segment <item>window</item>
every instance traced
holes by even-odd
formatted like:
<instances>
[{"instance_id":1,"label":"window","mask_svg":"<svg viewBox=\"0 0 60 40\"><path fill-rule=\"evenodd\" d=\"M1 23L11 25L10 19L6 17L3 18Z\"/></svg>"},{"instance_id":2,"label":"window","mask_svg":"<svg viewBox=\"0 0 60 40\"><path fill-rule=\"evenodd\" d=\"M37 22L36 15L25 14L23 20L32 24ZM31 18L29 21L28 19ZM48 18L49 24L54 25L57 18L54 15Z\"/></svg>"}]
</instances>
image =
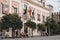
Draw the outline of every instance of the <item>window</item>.
<instances>
[{"instance_id":1,"label":"window","mask_svg":"<svg viewBox=\"0 0 60 40\"><path fill-rule=\"evenodd\" d=\"M40 1L42 0L37 0Z\"/></svg>"},{"instance_id":2,"label":"window","mask_svg":"<svg viewBox=\"0 0 60 40\"><path fill-rule=\"evenodd\" d=\"M45 2L43 2L43 6L45 7Z\"/></svg>"},{"instance_id":3,"label":"window","mask_svg":"<svg viewBox=\"0 0 60 40\"><path fill-rule=\"evenodd\" d=\"M35 17L33 16L30 17L32 18L30 19L35 20Z\"/></svg>"},{"instance_id":4,"label":"window","mask_svg":"<svg viewBox=\"0 0 60 40\"><path fill-rule=\"evenodd\" d=\"M15 7L13 7L13 13L17 13L17 8Z\"/></svg>"},{"instance_id":5,"label":"window","mask_svg":"<svg viewBox=\"0 0 60 40\"><path fill-rule=\"evenodd\" d=\"M8 5L4 4L2 4L2 13L4 14L8 13Z\"/></svg>"},{"instance_id":6,"label":"window","mask_svg":"<svg viewBox=\"0 0 60 40\"><path fill-rule=\"evenodd\" d=\"M37 20L40 21L40 14L37 14L38 18Z\"/></svg>"},{"instance_id":7,"label":"window","mask_svg":"<svg viewBox=\"0 0 60 40\"><path fill-rule=\"evenodd\" d=\"M23 14L23 19L26 20L27 18L27 14L25 14L24 16Z\"/></svg>"},{"instance_id":8,"label":"window","mask_svg":"<svg viewBox=\"0 0 60 40\"><path fill-rule=\"evenodd\" d=\"M14 12L17 13L17 8L14 8Z\"/></svg>"},{"instance_id":9,"label":"window","mask_svg":"<svg viewBox=\"0 0 60 40\"><path fill-rule=\"evenodd\" d=\"M32 12L32 19L35 20L35 15L34 17L35 13L35 8L31 8L33 9Z\"/></svg>"},{"instance_id":10,"label":"window","mask_svg":"<svg viewBox=\"0 0 60 40\"><path fill-rule=\"evenodd\" d=\"M41 2L41 0L38 0L38 2Z\"/></svg>"},{"instance_id":11,"label":"window","mask_svg":"<svg viewBox=\"0 0 60 40\"><path fill-rule=\"evenodd\" d=\"M43 22L45 22L45 16L43 16Z\"/></svg>"}]
</instances>

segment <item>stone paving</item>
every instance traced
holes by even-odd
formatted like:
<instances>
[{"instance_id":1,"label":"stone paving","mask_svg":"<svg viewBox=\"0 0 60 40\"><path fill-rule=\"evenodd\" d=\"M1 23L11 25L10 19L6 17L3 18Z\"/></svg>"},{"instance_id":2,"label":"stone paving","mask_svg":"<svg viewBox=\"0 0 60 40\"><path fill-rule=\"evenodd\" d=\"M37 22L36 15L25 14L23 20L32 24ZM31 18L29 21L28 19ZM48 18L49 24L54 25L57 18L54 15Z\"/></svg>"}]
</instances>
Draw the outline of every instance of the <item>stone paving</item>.
<instances>
[{"instance_id":1,"label":"stone paving","mask_svg":"<svg viewBox=\"0 0 60 40\"><path fill-rule=\"evenodd\" d=\"M21 38L9 39L0 39L1 40L60 40L60 36L39 36L41 37L37 37L25 38Z\"/></svg>"}]
</instances>

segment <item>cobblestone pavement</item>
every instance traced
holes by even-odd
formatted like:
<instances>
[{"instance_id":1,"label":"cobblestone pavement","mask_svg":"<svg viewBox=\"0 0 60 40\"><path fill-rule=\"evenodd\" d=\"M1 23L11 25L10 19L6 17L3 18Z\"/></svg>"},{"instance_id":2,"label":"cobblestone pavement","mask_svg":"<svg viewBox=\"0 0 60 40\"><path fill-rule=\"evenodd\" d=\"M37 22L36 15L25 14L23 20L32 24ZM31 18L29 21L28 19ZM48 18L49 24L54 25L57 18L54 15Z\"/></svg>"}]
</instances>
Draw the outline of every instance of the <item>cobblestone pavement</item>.
<instances>
[{"instance_id":1,"label":"cobblestone pavement","mask_svg":"<svg viewBox=\"0 0 60 40\"><path fill-rule=\"evenodd\" d=\"M60 36L39 36L41 37L37 37L25 38L21 38L9 39L0 39L1 40L60 40Z\"/></svg>"}]
</instances>

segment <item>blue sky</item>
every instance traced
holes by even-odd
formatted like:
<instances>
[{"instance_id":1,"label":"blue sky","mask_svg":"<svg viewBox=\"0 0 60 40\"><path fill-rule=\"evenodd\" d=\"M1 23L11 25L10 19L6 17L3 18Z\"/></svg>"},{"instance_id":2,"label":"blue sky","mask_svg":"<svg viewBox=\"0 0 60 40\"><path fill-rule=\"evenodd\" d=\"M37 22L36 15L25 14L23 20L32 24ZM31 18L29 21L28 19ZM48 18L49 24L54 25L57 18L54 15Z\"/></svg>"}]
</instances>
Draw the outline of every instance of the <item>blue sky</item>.
<instances>
[{"instance_id":1,"label":"blue sky","mask_svg":"<svg viewBox=\"0 0 60 40\"><path fill-rule=\"evenodd\" d=\"M46 0L46 4L50 4L53 5L54 9L53 7L54 11L55 12L59 12L60 10L60 0Z\"/></svg>"}]
</instances>

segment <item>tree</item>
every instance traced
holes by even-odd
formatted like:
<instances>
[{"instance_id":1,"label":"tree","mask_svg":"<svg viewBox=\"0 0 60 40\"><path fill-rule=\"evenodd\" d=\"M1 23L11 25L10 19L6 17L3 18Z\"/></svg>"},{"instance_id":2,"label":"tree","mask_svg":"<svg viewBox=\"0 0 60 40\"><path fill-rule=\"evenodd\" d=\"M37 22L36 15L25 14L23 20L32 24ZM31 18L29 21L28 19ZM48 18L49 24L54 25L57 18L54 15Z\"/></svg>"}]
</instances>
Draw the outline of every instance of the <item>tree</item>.
<instances>
[{"instance_id":1,"label":"tree","mask_svg":"<svg viewBox=\"0 0 60 40\"><path fill-rule=\"evenodd\" d=\"M45 30L46 28L45 24L39 23L38 25L37 23L38 29L41 33L42 36L43 34L43 32L47 31Z\"/></svg>"},{"instance_id":2,"label":"tree","mask_svg":"<svg viewBox=\"0 0 60 40\"><path fill-rule=\"evenodd\" d=\"M57 27L57 23L56 23L54 19L53 21L53 19L48 17L46 23L45 24L47 27L49 35L51 34L49 33L56 31Z\"/></svg>"},{"instance_id":3,"label":"tree","mask_svg":"<svg viewBox=\"0 0 60 40\"><path fill-rule=\"evenodd\" d=\"M18 29L20 30L21 29L23 24L22 23L24 22L22 22L20 17L16 14L9 14L4 16L3 16L1 20L2 22L1 21L2 26L1 24L2 27L0 28L5 29L12 28L13 30Z\"/></svg>"},{"instance_id":4,"label":"tree","mask_svg":"<svg viewBox=\"0 0 60 40\"><path fill-rule=\"evenodd\" d=\"M28 27L32 29L32 37L33 35L33 31L36 27L36 23L32 21L28 20L26 23Z\"/></svg>"},{"instance_id":5,"label":"tree","mask_svg":"<svg viewBox=\"0 0 60 40\"><path fill-rule=\"evenodd\" d=\"M57 22L58 26L58 30L57 28L58 32L60 32L60 22Z\"/></svg>"},{"instance_id":6,"label":"tree","mask_svg":"<svg viewBox=\"0 0 60 40\"><path fill-rule=\"evenodd\" d=\"M0 32L2 32L1 24L2 26L1 21L0 19L0 21Z\"/></svg>"},{"instance_id":7,"label":"tree","mask_svg":"<svg viewBox=\"0 0 60 40\"><path fill-rule=\"evenodd\" d=\"M46 28L44 24L37 24L39 32L41 29L41 31L45 31Z\"/></svg>"}]
</instances>

